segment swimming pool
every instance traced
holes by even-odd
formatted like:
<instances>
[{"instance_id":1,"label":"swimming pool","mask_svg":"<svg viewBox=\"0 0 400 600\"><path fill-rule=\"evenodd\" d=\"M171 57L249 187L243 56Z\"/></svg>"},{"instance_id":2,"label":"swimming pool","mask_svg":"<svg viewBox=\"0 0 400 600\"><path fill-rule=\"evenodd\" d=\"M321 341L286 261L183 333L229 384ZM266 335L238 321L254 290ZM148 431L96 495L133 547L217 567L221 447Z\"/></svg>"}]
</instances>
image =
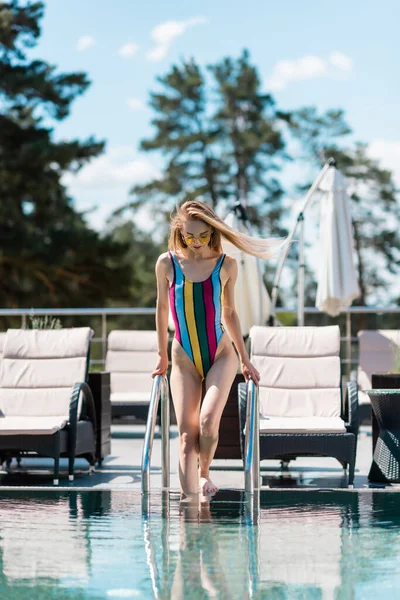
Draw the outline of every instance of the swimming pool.
<instances>
[{"instance_id":1,"label":"swimming pool","mask_svg":"<svg viewBox=\"0 0 400 600\"><path fill-rule=\"evenodd\" d=\"M269 490L261 493L259 504L248 501L241 491L220 491L209 505L197 506L179 503L179 495L152 492L149 503L143 502L140 493L121 491L31 491L21 492L2 490L0 497L0 598L39 600L47 599L154 598L192 599L209 598L233 599L260 598L361 599L400 594L400 493L367 490L362 492L334 491L287 491Z\"/></svg>"}]
</instances>

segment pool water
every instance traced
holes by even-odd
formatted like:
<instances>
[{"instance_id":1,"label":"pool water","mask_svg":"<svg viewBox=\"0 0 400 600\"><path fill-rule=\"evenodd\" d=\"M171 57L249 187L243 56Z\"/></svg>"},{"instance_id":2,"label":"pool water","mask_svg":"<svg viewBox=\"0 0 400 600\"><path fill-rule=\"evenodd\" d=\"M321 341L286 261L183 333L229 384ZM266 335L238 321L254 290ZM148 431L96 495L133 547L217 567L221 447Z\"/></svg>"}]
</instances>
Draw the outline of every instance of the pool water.
<instances>
[{"instance_id":1,"label":"pool water","mask_svg":"<svg viewBox=\"0 0 400 600\"><path fill-rule=\"evenodd\" d=\"M334 491L266 491L250 501L241 491L220 491L208 505L181 503L178 495L154 492L146 500L138 492L112 491L36 491L18 492L4 490L0 496L0 598L15 600L133 598L194 599L337 599L400 598L400 493L367 490L362 492Z\"/></svg>"}]
</instances>

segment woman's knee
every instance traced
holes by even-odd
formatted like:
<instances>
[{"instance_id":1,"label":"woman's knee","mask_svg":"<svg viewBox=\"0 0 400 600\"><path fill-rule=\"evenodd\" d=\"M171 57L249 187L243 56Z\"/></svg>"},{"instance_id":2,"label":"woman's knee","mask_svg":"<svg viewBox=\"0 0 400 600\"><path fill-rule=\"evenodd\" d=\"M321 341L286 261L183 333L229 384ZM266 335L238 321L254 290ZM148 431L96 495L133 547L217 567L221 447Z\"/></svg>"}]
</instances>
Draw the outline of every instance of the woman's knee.
<instances>
[{"instance_id":1,"label":"woman's knee","mask_svg":"<svg viewBox=\"0 0 400 600\"><path fill-rule=\"evenodd\" d=\"M212 413L207 412L200 415L200 436L205 437L214 438L218 436L218 433L220 420L217 416Z\"/></svg>"},{"instance_id":2,"label":"woman's knee","mask_svg":"<svg viewBox=\"0 0 400 600\"><path fill-rule=\"evenodd\" d=\"M180 432L180 445L181 451L185 454L189 454L193 452L199 452L199 432L196 428L191 430L185 430Z\"/></svg>"}]
</instances>

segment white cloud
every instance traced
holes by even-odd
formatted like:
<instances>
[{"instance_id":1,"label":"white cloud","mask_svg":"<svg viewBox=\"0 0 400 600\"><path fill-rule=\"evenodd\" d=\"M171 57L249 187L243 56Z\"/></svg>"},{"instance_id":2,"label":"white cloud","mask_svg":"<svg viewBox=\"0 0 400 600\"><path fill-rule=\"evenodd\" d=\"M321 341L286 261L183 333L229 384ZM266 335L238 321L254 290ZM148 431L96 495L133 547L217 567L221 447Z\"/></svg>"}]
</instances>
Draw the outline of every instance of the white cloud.
<instances>
[{"instance_id":1,"label":"white cloud","mask_svg":"<svg viewBox=\"0 0 400 600\"><path fill-rule=\"evenodd\" d=\"M207 22L207 18L200 16L196 16L182 21L170 20L160 24L153 28L151 34L151 38L156 45L154 48L147 53L148 60L155 62L163 59L167 54L171 46L176 39L184 34L190 28Z\"/></svg>"},{"instance_id":2,"label":"white cloud","mask_svg":"<svg viewBox=\"0 0 400 600\"><path fill-rule=\"evenodd\" d=\"M165 46L159 45L161 46L157 46L147 53L147 59L152 62L157 62L163 59L167 55L169 48L169 46L163 45Z\"/></svg>"},{"instance_id":3,"label":"white cloud","mask_svg":"<svg viewBox=\"0 0 400 600\"><path fill-rule=\"evenodd\" d=\"M349 71L352 67L352 60L340 52L332 52L327 60L321 57L313 55L308 55L292 60L282 60L277 63L274 68L271 76L267 83L270 90L280 90L286 87L290 83L294 81L311 79L319 77L332 76L336 73L330 69L330 65L342 71Z\"/></svg>"},{"instance_id":4,"label":"white cloud","mask_svg":"<svg viewBox=\"0 0 400 600\"><path fill-rule=\"evenodd\" d=\"M332 52L329 56L329 62L334 66L341 70L346 71L350 71L353 65L353 61L349 57L344 54L340 52Z\"/></svg>"},{"instance_id":5,"label":"white cloud","mask_svg":"<svg viewBox=\"0 0 400 600\"><path fill-rule=\"evenodd\" d=\"M143 101L138 98L132 97L131 97L127 99L127 104L129 108L133 111L143 110L145 107Z\"/></svg>"},{"instance_id":6,"label":"white cloud","mask_svg":"<svg viewBox=\"0 0 400 600\"><path fill-rule=\"evenodd\" d=\"M156 165L139 155L131 146L111 146L105 154L93 160L76 174L68 173L63 177L63 183L68 189L68 193L75 201L75 205L78 210L89 210L95 207L87 218L91 226L101 231L106 221L113 211L129 202L128 194L131 187L136 184L142 184L160 176ZM142 228L150 224L144 220L137 223Z\"/></svg>"},{"instance_id":7,"label":"white cloud","mask_svg":"<svg viewBox=\"0 0 400 600\"><path fill-rule=\"evenodd\" d=\"M138 44L131 42L125 44L119 48L118 53L121 57L125 58L129 58L135 55L137 51L139 48Z\"/></svg>"},{"instance_id":8,"label":"white cloud","mask_svg":"<svg viewBox=\"0 0 400 600\"><path fill-rule=\"evenodd\" d=\"M289 83L296 80L308 79L325 75L326 73L326 62L322 59L316 56L309 55L295 60L283 60L278 62L275 66L271 77L269 80L268 85L270 89L275 90L283 89Z\"/></svg>"},{"instance_id":9,"label":"white cloud","mask_svg":"<svg viewBox=\"0 0 400 600\"><path fill-rule=\"evenodd\" d=\"M92 160L90 163L75 174L69 173L65 175L64 184L78 186L81 188L102 189L106 188L113 189L117 186L130 186L136 183L142 183L157 176L158 172L150 161L146 159L138 157L136 152L126 145L121 147L111 148L108 152Z\"/></svg>"},{"instance_id":10,"label":"white cloud","mask_svg":"<svg viewBox=\"0 0 400 600\"><path fill-rule=\"evenodd\" d=\"M94 46L96 42L96 41L93 37L89 35L84 35L86 36L81 36L78 40L76 46L76 48L79 52L84 51Z\"/></svg>"},{"instance_id":11,"label":"white cloud","mask_svg":"<svg viewBox=\"0 0 400 600\"><path fill-rule=\"evenodd\" d=\"M400 141L389 141L381 139L377 139L370 143L368 147L368 153L370 157L379 160L381 167L385 168L393 172L394 179L397 186L400 187Z\"/></svg>"}]
</instances>

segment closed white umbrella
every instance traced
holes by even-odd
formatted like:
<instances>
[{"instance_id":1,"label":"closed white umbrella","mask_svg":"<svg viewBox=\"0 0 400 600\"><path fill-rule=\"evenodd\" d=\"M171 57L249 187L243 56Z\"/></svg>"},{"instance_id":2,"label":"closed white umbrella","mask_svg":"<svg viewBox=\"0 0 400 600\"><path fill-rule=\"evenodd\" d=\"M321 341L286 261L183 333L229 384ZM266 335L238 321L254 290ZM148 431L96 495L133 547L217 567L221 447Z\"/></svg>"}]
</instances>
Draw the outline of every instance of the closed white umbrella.
<instances>
[{"instance_id":1,"label":"closed white umbrella","mask_svg":"<svg viewBox=\"0 0 400 600\"><path fill-rule=\"evenodd\" d=\"M235 288L235 305L239 318L243 337L249 334L250 328L254 325L265 325L270 315L271 301L263 280L262 271L260 262L257 258L242 252L232 244L223 239L223 249L226 254L233 257L237 260L238 268L238 277ZM250 233L247 229L242 219L237 216L236 212L230 212L224 221L229 226L246 234Z\"/></svg>"},{"instance_id":2,"label":"closed white umbrella","mask_svg":"<svg viewBox=\"0 0 400 600\"><path fill-rule=\"evenodd\" d=\"M354 261L354 243L350 210L350 201L347 192L347 181L336 168L329 168L319 185L319 189L323 194L321 201L320 240L320 260L318 272L318 284L316 300L316 308L332 316L336 316L344 309L350 306L355 298L360 295L357 273Z\"/></svg>"}]
</instances>

